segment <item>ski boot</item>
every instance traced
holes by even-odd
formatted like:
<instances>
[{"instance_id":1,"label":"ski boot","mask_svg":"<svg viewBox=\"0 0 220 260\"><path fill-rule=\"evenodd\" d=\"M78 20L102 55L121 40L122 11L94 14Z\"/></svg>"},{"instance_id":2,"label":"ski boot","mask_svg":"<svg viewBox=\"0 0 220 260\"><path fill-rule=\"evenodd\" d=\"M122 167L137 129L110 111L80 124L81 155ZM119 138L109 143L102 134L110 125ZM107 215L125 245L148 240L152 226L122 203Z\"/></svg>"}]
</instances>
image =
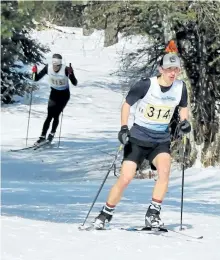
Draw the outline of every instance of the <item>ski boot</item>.
<instances>
[{"instance_id":1,"label":"ski boot","mask_svg":"<svg viewBox=\"0 0 220 260\"><path fill-rule=\"evenodd\" d=\"M145 223L146 227L159 228L164 226L164 224L161 219L160 217L160 213L161 207L157 205L151 204L148 209L145 216Z\"/></svg>"},{"instance_id":2,"label":"ski boot","mask_svg":"<svg viewBox=\"0 0 220 260\"><path fill-rule=\"evenodd\" d=\"M100 213L95 219L93 223L94 228L98 230L106 229L105 228L105 224L110 222L112 218L112 215L111 215L107 213L102 210Z\"/></svg>"},{"instance_id":3,"label":"ski boot","mask_svg":"<svg viewBox=\"0 0 220 260\"><path fill-rule=\"evenodd\" d=\"M50 133L47 138L47 142L48 141L51 143L54 137L55 133Z\"/></svg>"},{"instance_id":4,"label":"ski boot","mask_svg":"<svg viewBox=\"0 0 220 260\"><path fill-rule=\"evenodd\" d=\"M46 140L46 137L44 136L40 136L38 140L33 144L36 145L36 146L40 144Z\"/></svg>"}]
</instances>

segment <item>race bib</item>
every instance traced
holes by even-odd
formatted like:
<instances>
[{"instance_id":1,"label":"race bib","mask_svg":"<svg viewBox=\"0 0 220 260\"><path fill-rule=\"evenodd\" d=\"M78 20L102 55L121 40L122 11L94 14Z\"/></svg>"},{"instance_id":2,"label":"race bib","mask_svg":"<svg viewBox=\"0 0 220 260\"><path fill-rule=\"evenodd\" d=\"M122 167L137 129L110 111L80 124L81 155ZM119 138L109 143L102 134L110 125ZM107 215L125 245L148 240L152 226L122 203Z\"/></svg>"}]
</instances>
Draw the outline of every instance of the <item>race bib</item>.
<instances>
[{"instance_id":1,"label":"race bib","mask_svg":"<svg viewBox=\"0 0 220 260\"><path fill-rule=\"evenodd\" d=\"M51 78L51 81L52 85L61 86L65 85L66 81L65 79L59 79Z\"/></svg>"},{"instance_id":2,"label":"race bib","mask_svg":"<svg viewBox=\"0 0 220 260\"><path fill-rule=\"evenodd\" d=\"M147 104L146 108L143 114L145 118L149 119L148 120L160 123L169 123L173 114L174 110L174 108L169 106L163 106L157 105Z\"/></svg>"}]
</instances>

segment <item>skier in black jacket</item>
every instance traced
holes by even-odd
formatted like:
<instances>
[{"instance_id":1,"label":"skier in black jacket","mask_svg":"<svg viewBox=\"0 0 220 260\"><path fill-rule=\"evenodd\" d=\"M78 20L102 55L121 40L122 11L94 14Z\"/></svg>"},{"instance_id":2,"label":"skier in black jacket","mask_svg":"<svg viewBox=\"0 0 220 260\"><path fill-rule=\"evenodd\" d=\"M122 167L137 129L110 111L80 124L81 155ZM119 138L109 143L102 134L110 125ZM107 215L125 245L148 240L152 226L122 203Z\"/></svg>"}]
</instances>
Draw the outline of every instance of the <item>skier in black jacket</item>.
<instances>
[{"instance_id":1,"label":"skier in black jacket","mask_svg":"<svg viewBox=\"0 0 220 260\"><path fill-rule=\"evenodd\" d=\"M49 77L49 82L51 89L48 104L48 112L47 117L44 123L41 135L35 144L39 144L45 141L47 132L50 126L51 121L53 120L52 128L50 133L46 139L51 142L53 139L57 128L59 123L59 118L60 114L63 110L68 102L70 97L69 84L69 78L73 85L77 86L77 80L72 69L71 65L68 67L62 64L62 56L59 54L54 54L52 57L52 64L48 64L37 74L37 67L35 64L32 69L34 81L38 81L47 74Z\"/></svg>"}]
</instances>

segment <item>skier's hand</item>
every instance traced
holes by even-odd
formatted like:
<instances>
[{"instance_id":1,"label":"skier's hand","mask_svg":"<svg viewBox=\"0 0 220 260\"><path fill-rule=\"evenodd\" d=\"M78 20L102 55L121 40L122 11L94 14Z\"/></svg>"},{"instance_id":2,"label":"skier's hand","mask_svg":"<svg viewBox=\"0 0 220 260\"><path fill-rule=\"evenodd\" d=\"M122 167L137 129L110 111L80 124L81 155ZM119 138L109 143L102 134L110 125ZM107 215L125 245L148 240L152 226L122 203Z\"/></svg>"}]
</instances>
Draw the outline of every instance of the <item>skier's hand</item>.
<instances>
[{"instance_id":1,"label":"skier's hand","mask_svg":"<svg viewBox=\"0 0 220 260\"><path fill-rule=\"evenodd\" d=\"M68 75L73 74L73 68L72 67L68 67Z\"/></svg>"},{"instance_id":2,"label":"skier's hand","mask_svg":"<svg viewBox=\"0 0 220 260\"><path fill-rule=\"evenodd\" d=\"M181 123L180 121L180 131L185 134L192 132L191 131L191 125L189 121L185 119L185 121L184 119Z\"/></svg>"},{"instance_id":3,"label":"skier's hand","mask_svg":"<svg viewBox=\"0 0 220 260\"><path fill-rule=\"evenodd\" d=\"M130 134L129 130L127 125L123 125L122 127L121 125L121 129L118 134L118 140L124 145L126 144L129 138Z\"/></svg>"},{"instance_id":4,"label":"skier's hand","mask_svg":"<svg viewBox=\"0 0 220 260\"><path fill-rule=\"evenodd\" d=\"M73 73L73 69L71 63L69 63L68 71L68 75L74 74Z\"/></svg>"},{"instance_id":5,"label":"skier's hand","mask_svg":"<svg viewBox=\"0 0 220 260\"><path fill-rule=\"evenodd\" d=\"M35 73L37 73L37 66L35 64L32 68L32 72Z\"/></svg>"}]
</instances>

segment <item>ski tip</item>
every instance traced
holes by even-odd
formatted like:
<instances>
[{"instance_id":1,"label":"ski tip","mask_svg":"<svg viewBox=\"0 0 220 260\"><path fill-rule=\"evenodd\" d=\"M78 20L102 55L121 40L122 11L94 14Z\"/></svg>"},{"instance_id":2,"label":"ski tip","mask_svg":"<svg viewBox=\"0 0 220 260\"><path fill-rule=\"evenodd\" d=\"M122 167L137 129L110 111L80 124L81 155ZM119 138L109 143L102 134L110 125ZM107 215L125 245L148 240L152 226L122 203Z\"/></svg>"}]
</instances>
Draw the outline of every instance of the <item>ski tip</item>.
<instances>
[{"instance_id":1,"label":"ski tip","mask_svg":"<svg viewBox=\"0 0 220 260\"><path fill-rule=\"evenodd\" d=\"M93 225L89 226L80 225L78 228L78 230L83 231L89 231L94 229L94 226Z\"/></svg>"},{"instance_id":2,"label":"ski tip","mask_svg":"<svg viewBox=\"0 0 220 260\"><path fill-rule=\"evenodd\" d=\"M99 228L97 227L93 224L92 224L88 226L86 226L82 225L77 228L81 231L96 231L107 230L111 230L111 229L107 227L103 228Z\"/></svg>"},{"instance_id":3,"label":"ski tip","mask_svg":"<svg viewBox=\"0 0 220 260\"><path fill-rule=\"evenodd\" d=\"M86 229L87 228L83 225L80 225L78 228L78 230L82 231Z\"/></svg>"}]
</instances>

